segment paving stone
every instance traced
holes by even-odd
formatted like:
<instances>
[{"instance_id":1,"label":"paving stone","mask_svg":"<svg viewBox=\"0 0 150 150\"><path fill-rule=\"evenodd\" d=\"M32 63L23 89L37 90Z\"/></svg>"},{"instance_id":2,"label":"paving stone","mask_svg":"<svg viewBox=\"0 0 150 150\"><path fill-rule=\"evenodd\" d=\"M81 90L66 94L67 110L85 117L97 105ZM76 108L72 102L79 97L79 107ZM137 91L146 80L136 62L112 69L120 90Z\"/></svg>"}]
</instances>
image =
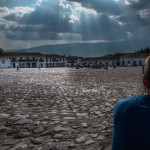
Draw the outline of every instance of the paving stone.
<instances>
[{"instance_id":1,"label":"paving stone","mask_svg":"<svg viewBox=\"0 0 150 150\"><path fill-rule=\"evenodd\" d=\"M15 121L15 125L22 125L31 123L32 121L28 119L22 119L20 120L16 122Z\"/></svg>"},{"instance_id":2,"label":"paving stone","mask_svg":"<svg viewBox=\"0 0 150 150\"><path fill-rule=\"evenodd\" d=\"M52 130L52 131L57 133L65 131L65 129L61 127L54 127Z\"/></svg>"},{"instance_id":3,"label":"paving stone","mask_svg":"<svg viewBox=\"0 0 150 150\"><path fill-rule=\"evenodd\" d=\"M89 140L85 142L84 145L89 145L94 143L94 141L93 140Z\"/></svg>"},{"instance_id":4,"label":"paving stone","mask_svg":"<svg viewBox=\"0 0 150 150\"><path fill-rule=\"evenodd\" d=\"M33 144L42 144L43 143L43 139L39 138L32 138L30 139Z\"/></svg>"},{"instance_id":5,"label":"paving stone","mask_svg":"<svg viewBox=\"0 0 150 150\"><path fill-rule=\"evenodd\" d=\"M23 133L19 133L14 135L14 138L17 139L24 138L30 136L32 134L29 132L25 132Z\"/></svg>"},{"instance_id":6,"label":"paving stone","mask_svg":"<svg viewBox=\"0 0 150 150\"><path fill-rule=\"evenodd\" d=\"M87 127L87 123L82 123L82 127L86 128Z\"/></svg>"},{"instance_id":7,"label":"paving stone","mask_svg":"<svg viewBox=\"0 0 150 150\"><path fill-rule=\"evenodd\" d=\"M35 132L33 133L40 133L44 131L44 128L43 127L39 127L33 131Z\"/></svg>"},{"instance_id":8,"label":"paving stone","mask_svg":"<svg viewBox=\"0 0 150 150\"><path fill-rule=\"evenodd\" d=\"M75 139L76 143L82 143L83 142L88 138L84 136L82 137L80 137Z\"/></svg>"},{"instance_id":9,"label":"paving stone","mask_svg":"<svg viewBox=\"0 0 150 150\"><path fill-rule=\"evenodd\" d=\"M9 127L1 126L0 127L0 132L7 131L11 130L10 129Z\"/></svg>"},{"instance_id":10,"label":"paving stone","mask_svg":"<svg viewBox=\"0 0 150 150\"><path fill-rule=\"evenodd\" d=\"M11 148L11 150L14 150L25 149L29 146L28 145L24 143L20 143L15 146L16 147Z\"/></svg>"}]
</instances>

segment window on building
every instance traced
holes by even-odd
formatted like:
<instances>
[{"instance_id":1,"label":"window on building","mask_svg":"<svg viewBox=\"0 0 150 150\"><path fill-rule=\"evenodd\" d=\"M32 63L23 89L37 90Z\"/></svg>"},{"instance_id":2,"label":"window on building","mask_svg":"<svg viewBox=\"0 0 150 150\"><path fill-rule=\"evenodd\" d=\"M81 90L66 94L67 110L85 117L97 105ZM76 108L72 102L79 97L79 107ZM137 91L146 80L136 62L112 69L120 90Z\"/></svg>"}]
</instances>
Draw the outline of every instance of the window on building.
<instances>
[{"instance_id":1,"label":"window on building","mask_svg":"<svg viewBox=\"0 0 150 150\"><path fill-rule=\"evenodd\" d=\"M12 62L16 61L16 58L12 57Z\"/></svg>"},{"instance_id":2,"label":"window on building","mask_svg":"<svg viewBox=\"0 0 150 150\"><path fill-rule=\"evenodd\" d=\"M112 66L114 66L114 60L112 63Z\"/></svg>"},{"instance_id":3,"label":"window on building","mask_svg":"<svg viewBox=\"0 0 150 150\"><path fill-rule=\"evenodd\" d=\"M5 59L2 59L2 64L5 64Z\"/></svg>"},{"instance_id":4,"label":"window on building","mask_svg":"<svg viewBox=\"0 0 150 150\"><path fill-rule=\"evenodd\" d=\"M124 67L124 61L123 59L122 64Z\"/></svg>"},{"instance_id":5,"label":"window on building","mask_svg":"<svg viewBox=\"0 0 150 150\"><path fill-rule=\"evenodd\" d=\"M139 63L140 67L142 65L142 61L140 59Z\"/></svg>"},{"instance_id":6,"label":"window on building","mask_svg":"<svg viewBox=\"0 0 150 150\"><path fill-rule=\"evenodd\" d=\"M136 65L136 61L135 62L134 60L133 65Z\"/></svg>"},{"instance_id":7,"label":"window on building","mask_svg":"<svg viewBox=\"0 0 150 150\"><path fill-rule=\"evenodd\" d=\"M128 61L128 64L130 64L130 61Z\"/></svg>"}]
</instances>

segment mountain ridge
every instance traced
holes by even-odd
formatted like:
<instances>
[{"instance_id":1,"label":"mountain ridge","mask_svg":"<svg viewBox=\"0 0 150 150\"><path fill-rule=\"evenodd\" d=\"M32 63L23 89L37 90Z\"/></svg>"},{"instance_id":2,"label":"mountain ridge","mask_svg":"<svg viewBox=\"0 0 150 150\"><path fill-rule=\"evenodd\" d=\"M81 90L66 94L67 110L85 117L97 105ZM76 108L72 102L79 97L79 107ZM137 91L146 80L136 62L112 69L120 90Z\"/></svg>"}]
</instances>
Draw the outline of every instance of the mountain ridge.
<instances>
[{"instance_id":1,"label":"mountain ridge","mask_svg":"<svg viewBox=\"0 0 150 150\"><path fill-rule=\"evenodd\" d=\"M64 44L46 45L39 46L26 49L17 50L13 50L10 52L37 52L43 54L55 54L69 56L73 56L90 57L97 57L109 54L119 53L134 52L140 49L141 48L148 46L144 42L143 45L139 44L134 45L134 44L135 43L131 44L128 42L112 42L110 43L76 43ZM128 51L127 49L126 47L128 47ZM147 44L149 44L148 42ZM111 46L111 50L110 48Z\"/></svg>"}]
</instances>

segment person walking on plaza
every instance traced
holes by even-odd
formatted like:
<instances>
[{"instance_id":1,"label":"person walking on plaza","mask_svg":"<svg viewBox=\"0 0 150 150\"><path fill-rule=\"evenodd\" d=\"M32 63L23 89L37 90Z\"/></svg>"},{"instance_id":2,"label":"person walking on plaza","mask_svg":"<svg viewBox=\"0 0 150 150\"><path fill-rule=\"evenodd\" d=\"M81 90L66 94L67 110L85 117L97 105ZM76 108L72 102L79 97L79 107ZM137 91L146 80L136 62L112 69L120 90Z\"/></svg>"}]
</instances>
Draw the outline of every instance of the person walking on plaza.
<instances>
[{"instance_id":1,"label":"person walking on plaza","mask_svg":"<svg viewBox=\"0 0 150 150\"><path fill-rule=\"evenodd\" d=\"M20 71L19 66L18 64L17 67L17 72Z\"/></svg>"},{"instance_id":2,"label":"person walking on plaza","mask_svg":"<svg viewBox=\"0 0 150 150\"><path fill-rule=\"evenodd\" d=\"M149 150L150 148L150 55L146 60L144 69L143 82L144 87L145 91L145 94L140 95L122 99L117 102L114 108L113 117L114 130L113 131L112 150Z\"/></svg>"}]
</instances>

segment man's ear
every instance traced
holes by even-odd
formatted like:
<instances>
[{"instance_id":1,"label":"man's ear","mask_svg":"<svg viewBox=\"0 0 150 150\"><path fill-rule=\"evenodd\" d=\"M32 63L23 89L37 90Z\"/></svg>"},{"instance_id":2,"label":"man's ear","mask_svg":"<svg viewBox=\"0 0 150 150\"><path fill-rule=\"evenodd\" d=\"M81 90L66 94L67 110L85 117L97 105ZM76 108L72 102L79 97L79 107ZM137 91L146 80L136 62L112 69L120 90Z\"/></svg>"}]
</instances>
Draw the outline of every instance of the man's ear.
<instances>
[{"instance_id":1,"label":"man's ear","mask_svg":"<svg viewBox=\"0 0 150 150\"><path fill-rule=\"evenodd\" d=\"M145 87L147 83L147 80L144 74L143 76L143 83Z\"/></svg>"}]
</instances>

